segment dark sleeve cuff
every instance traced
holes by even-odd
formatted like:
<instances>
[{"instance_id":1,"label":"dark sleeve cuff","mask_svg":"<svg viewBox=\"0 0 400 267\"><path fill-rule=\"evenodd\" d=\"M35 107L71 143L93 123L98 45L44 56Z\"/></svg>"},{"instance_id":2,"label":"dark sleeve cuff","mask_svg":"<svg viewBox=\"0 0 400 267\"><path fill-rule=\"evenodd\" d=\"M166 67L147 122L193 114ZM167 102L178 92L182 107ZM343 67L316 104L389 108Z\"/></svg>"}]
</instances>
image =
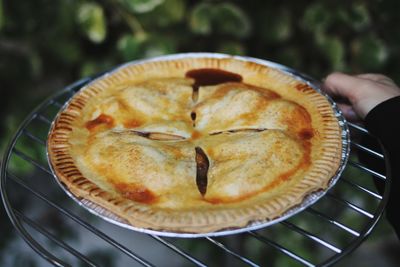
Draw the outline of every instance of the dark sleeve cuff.
<instances>
[{"instance_id":1,"label":"dark sleeve cuff","mask_svg":"<svg viewBox=\"0 0 400 267\"><path fill-rule=\"evenodd\" d=\"M384 147L391 150L400 148L399 136L400 130L400 96L386 100L372 109L367 115L365 121L366 126L369 131L375 136L380 139Z\"/></svg>"},{"instance_id":2,"label":"dark sleeve cuff","mask_svg":"<svg viewBox=\"0 0 400 267\"><path fill-rule=\"evenodd\" d=\"M399 239L400 239L400 215L398 206L400 201L400 123L400 95L399 97L395 97L383 102L378 105L367 114L366 121L366 126L369 131L379 139L385 149L385 155L388 169L386 169L386 175L391 178L391 188L389 198L386 209L386 215L388 220L394 228Z\"/></svg>"}]
</instances>

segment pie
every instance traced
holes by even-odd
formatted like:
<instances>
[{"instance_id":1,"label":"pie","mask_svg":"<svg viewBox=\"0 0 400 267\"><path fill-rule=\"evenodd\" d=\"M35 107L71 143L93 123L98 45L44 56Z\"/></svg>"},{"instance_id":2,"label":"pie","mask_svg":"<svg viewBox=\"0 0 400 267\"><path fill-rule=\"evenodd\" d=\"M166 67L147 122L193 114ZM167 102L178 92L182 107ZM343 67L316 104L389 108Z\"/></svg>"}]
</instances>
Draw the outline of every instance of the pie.
<instances>
[{"instance_id":1,"label":"pie","mask_svg":"<svg viewBox=\"0 0 400 267\"><path fill-rule=\"evenodd\" d=\"M59 113L52 126L48 140L48 153L51 166L56 176L75 197L93 202L127 221L132 226L153 230L192 233L205 233L247 226L255 221L266 221L278 218L288 210L300 204L306 196L313 192L326 189L331 179L337 172L341 159L341 129L331 105L326 98L308 85L292 76L271 67L237 58L189 57L165 58L128 64L90 83L80 90Z\"/></svg>"}]
</instances>

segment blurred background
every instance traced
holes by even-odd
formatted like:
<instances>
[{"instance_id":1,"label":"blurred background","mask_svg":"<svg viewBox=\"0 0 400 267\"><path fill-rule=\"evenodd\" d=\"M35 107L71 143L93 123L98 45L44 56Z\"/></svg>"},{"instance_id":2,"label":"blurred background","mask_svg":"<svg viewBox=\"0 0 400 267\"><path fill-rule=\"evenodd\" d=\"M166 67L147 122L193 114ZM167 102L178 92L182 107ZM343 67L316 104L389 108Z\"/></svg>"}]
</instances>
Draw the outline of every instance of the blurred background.
<instances>
[{"instance_id":1,"label":"blurred background","mask_svg":"<svg viewBox=\"0 0 400 267\"><path fill-rule=\"evenodd\" d=\"M105 0L97 1L75 0L44 0L26 1L0 0L0 156L22 119L39 103L54 92L81 78L105 71L117 65L131 60L181 52L219 52L238 55L246 55L278 62L301 71L319 79L336 70L352 73L379 72L387 75L400 83L400 40L399 21L400 1L308 1L304 0L290 1L232 1L204 0L200 1L180 0ZM338 265L347 266L396 266L399 251L397 240L384 219L370 239ZM17 256L22 251L30 251L15 234L2 207L0 211L0 266L43 266L43 262L33 253L27 253L24 260ZM22 175L32 174L32 166L23 161L13 160L9 167ZM21 149L37 155L43 152L33 146L21 144ZM21 207L27 206L22 197L18 202ZM363 260L363 265L354 264Z\"/></svg>"}]
</instances>

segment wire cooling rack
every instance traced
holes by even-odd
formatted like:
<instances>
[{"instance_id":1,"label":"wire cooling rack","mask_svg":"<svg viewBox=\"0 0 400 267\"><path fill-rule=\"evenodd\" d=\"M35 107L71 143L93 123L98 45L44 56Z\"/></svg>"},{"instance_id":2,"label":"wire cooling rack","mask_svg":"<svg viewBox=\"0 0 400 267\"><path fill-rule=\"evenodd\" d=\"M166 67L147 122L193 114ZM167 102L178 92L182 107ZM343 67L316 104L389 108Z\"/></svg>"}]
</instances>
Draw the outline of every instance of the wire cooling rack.
<instances>
[{"instance_id":1,"label":"wire cooling rack","mask_svg":"<svg viewBox=\"0 0 400 267\"><path fill-rule=\"evenodd\" d=\"M359 246L370 233L380 218L387 201L390 188L390 179L383 174L361 163L357 158L360 153L377 163L384 164L385 158L381 151L367 147L359 142L360 137L371 137L367 130L356 124L349 124L352 137L350 160L344 172L335 186L319 201L304 211L287 220L263 229L225 237L191 239L167 238L135 232L103 222L95 216L81 208L72 200L67 197L54 180L45 157L45 150L47 133L51 123L58 111L71 96L92 79L85 78L63 89L37 107L23 122L5 152L1 168L1 196L8 215L15 228L30 247L46 260L56 266L105 266L104 259L86 249L90 245L87 240L95 238L96 242L118 259L122 257L132 266L191 266L227 265L232 266L281 266L285 264L292 266L328 266L335 263ZM13 161L20 165L28 166L29 174L20 174L17 168L11 166ZM384 185L381 193L375 192L374 179ZM153 254L163 252L161 260ZM19 203L23 200L27 203L24 209ZM36 205L36 209L25 208Z\"/></svg>"}]
</instances>

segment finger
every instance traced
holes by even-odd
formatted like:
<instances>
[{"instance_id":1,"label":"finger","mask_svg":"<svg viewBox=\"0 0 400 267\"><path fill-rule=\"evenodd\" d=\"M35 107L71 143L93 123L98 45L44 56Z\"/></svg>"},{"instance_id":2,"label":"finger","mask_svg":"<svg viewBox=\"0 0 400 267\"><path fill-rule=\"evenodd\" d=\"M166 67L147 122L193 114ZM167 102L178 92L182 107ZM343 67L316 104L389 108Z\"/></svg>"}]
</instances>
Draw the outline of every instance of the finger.
<instances>
[{"instance_id":1,"label":"finger","mask_svg":"<svg viewBox=\"0 0 400 267\"><path fill-rule=\"evenodd\" d=\"M357 77L380 83L387 85L394 86L392 85L396 86L396 85L392 79L384 75L380 74L366 73L368 74L360 74L355 76Z\"/></svg>"},{"instance_id":2,"label":"finger","mask_svg":"<svg viewBox=\"0 0 400 267\"><path fill-rule=\"evenodd\" d=\"M344 116L348 121L355 122L360 121L360 117L358 116L354 110L351 105L339 103L337 104L339 108L342 112Z\"/></svg>"},{"instance_id":3,"label":"finger","mask_svg":"<svg viewBox=\"0 0 400 267\"><path fill-rule=\"evenodd\" d=\"M354 102L354 92L364 84L365 84L365 80L360 78L341 73L336 72L329 75L326 79L324 84L325 90L328 94L335 95L347 98L352 102L352 99Z\"/></svg>"}]
</instances>

